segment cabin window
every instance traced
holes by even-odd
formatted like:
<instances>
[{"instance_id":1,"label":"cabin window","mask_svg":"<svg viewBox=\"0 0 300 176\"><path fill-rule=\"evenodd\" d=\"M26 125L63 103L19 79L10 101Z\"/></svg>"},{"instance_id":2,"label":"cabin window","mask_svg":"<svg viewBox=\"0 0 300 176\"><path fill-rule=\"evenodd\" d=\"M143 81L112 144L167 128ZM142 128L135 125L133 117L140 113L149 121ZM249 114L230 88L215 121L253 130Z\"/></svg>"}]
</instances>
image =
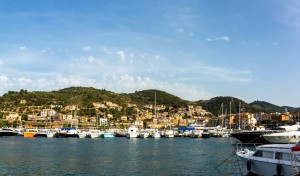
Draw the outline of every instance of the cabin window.
<instances>
[{"instance_id":1,"label":"cabin window","mask_svg":"<svg viewBox=\"0 0 300 176\"><path fill-rule=\"evenodd\" d=\"M254 154L253 156L260 157L262 157L262 151L261 150L257 150Z\"/></svg>"},{"instance_id":2,"label":"cabin window","mask_svg":"<svg viewBox=\"0 0 300 176\"><path fill-rule=\"evenodd\" d=\"M290 155L288 153L276 152L275 155L275 159L283 160L290 161Z\"/></svg>"},{"instance_id":3,"label":"cabin window","mask_svg":"<svg viewBox=\"0 0 300 176\"><path fill-rule=\"evenodd\" d=\"M276 152L275 155L275 159L281 160L282 158L282 153L280 152Z\"/></svg>"},{"instance_id":4,"label":"cabin window","mask_svg":"<svg viewBox=\"0 0 300 176\"><path fill-rule=\"evenodd\" d=\"M263 156L261 157L273 159L273 153L275 152L269 151L263 151Z\"/></svg>"}]
</instances>

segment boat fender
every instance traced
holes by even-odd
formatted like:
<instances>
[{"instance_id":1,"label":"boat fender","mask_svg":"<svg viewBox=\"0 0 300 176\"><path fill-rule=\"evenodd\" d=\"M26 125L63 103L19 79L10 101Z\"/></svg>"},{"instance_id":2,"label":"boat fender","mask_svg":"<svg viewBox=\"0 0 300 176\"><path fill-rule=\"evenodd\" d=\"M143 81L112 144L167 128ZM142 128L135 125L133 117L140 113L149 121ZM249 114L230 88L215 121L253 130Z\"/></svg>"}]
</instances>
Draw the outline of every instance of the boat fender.
<instances>
[{"instance_id":1,"label":"boat fender","mask_svg":"<svg viewBox=\"0 0 300 176\"><path fill-rule=\"evenodd\" d=\"M247 160L247 170L250 171L251 169L251 160Z\"/></svg>"},{"instance_id":2,"label":"boat fender","mask_svg":"<svg viewBox=\"0 0 300 176\"><path fill-rule=\"evenodd\" d=\"M276 168L277 174L277 175L281 175L282 169L282 165L281 164L277 164Z\"/></svg>"}]
</instances>

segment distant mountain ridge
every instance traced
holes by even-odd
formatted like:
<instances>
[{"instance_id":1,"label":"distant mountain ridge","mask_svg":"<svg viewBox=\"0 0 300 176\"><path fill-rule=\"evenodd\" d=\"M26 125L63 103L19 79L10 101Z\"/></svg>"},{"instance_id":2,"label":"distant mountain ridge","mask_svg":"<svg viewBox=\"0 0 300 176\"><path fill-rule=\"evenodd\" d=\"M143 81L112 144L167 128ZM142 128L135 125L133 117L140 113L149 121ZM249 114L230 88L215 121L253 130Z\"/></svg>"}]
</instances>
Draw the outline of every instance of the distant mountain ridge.
<instances>
[{"instance_id":1,"label":"distant mountain ridge","mask_svg":"<svg viewBox=\"0 0 300 176\"><path fill-rule=\"evenodd\" d=\"M287 106L279 106L263 101L255 101L249 104L263 112L282 112L286 111L291 112L300 111L300 108L296 108Z\"/></svg>"}]
</instances>

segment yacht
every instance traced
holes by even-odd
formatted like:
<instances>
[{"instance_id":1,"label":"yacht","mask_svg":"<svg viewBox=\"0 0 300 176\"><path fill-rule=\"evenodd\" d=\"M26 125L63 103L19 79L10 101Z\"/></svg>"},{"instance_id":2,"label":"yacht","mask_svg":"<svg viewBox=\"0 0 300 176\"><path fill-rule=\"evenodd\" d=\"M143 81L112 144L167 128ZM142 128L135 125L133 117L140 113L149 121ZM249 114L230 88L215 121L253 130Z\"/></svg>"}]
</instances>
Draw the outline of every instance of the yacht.
<instances>
[{"instance_id":1,"label":"yacht","mask_svg":"<svg viewBox=\"0 0 300 176\"><path fill-rule=\"evenodd\" d=\"M77 130L73 128L61 128L57 134L56 133L56 137L61 138L65 138L72 137L79 138L79 135Z\"/></svg>"},{"instance_id":2,"label":"yacht","mask_svg":"<svg viewBox=\"0 0 300 176\"><path fill-rule=\"evenodd\" d=\"M262 136L262 137L270 143L273 144L293 144L297 143L300 139L300 131L288 131L284 132L280 132L278 133L266 134Z\"/></svg>"},{"instance_id":3,"label":"yacht","mask_svg":"<svg viewBox=\"0 0 300 176\"><path fill-rule=\"evenodd\" d=\"M257 147L253 150L245 149L241 148L236 151L236 155L240 158L242 162L247 168L250 173L251 174L268 176L279 175L295 175L299 174L300 168L300 144L299 143L295 144L272 144L262 145Z\"/></svg>"},{"instance_id":4,"label":"yacht","mask_svg":"<svg viewBox=\"0 0 300 176\"><path fill-rule=\"evenodd\" d=\"M137 138L139 136L138 129L137 127L133 126L131 127L129 127L127 131L126 136L128 138Z\"/></svg>"},{"instance_id":5,"label":"yacht","mask_svg":"<svg viewBox=\"0 0 300 176\"><path fill-rule=\"evenodd\" d=\"M244 131L235 132L231 133L231 136L235 137L235 138L244 143L253 143L264 144L268 143L265 138L261 137L266 134L270 134L278 131L274 130L243 130Z\"/></svg>"},{"instance_id":6,"label":"yacht","mask_svg":"<svg viewBox=\"0 0 300 176\"><path fill-rule=\"evenodd\" d=\"M1 129L0 130L0 136L14 136L19 135L17 134L19 133L14 130L10 128L3 128Z\"/></svg>"}]
</instances>

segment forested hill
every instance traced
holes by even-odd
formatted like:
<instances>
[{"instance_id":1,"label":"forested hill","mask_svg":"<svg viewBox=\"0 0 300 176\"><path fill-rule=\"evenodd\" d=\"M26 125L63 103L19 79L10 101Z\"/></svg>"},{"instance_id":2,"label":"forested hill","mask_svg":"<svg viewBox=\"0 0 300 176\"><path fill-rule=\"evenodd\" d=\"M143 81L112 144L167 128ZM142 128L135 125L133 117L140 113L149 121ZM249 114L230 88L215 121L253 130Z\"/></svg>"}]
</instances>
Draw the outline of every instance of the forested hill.
<instances>
[{"instance_id":1,"label":"forested hill","mask_svg":"<svg viewBox=\"0 0 300 176\"><path fill-rule=\"evenodd\" d=\"M263 101L255 101L249 104L263 112L282 112L287 111L291 112L300 111L300 108L296 108L287 106L279 106Z\"/></svg>"},{"instance_id":2,"label":"forested hill","mask_svg":"<svg viewBox=\"0 0 300 176\"><path fill-rule=\"evenodd\" d=\"M249 112L253 113L260 112L282 112L286 109L291 112L300 110L299 108L285 107L287 106L281 107L262 101L256 101L249 104L237 98L226 96L221 96L212 98L209 100L201 100L194 102L185 100L166 92L154 89L139 91L132 93L116 93L102 89L98 89L90 87L71 87L59 90L47 92L45 91L34 91L30 92L26 90L14 91L10 91L1 96L0 97L0 110L13 110L18 107L29 106L42 106L46 107L50 105L60 105L64 106L72 104L76 104L80 107L88 108L92 107L92 103L95 102L110 101L124 107L126 103L135 104L139 107L148 104L154 104L156 93L156 99L157 105L162 105L171 106L175 108L181 107L185 107L190 104L195 104L201 106L206 110L217 116L221 114L221 104L223 104L223 113L230 113L230 102L231 104L231 113L238 113L239 108L241 112ZM26 103L24 105L24 99Z\"/></svg>"},{"instance_id":3,"label":"forested hill","mask_svg":"<svg viewBox=\"0 0 300 176\"><path fill-rule=\"evenodd\" d=\"M142 106L146 104L154 104L155 94L156 91L157 104L160 104L177 107L181 106L183 107L187 106L188 102L178 97L160 90L146 90L128 94L122 93L120 94L105 90L106 89L97 89L89 87L69 87L61 90L48 92L44 91L36 91L30 92L26 90L14 91L10 91L2 96L0 98L0 109L9 108L13 108L25 106L21 103L21 99L26 101L26 106L46 106L56 104L65 106L71 104L76 104L80 107L92 107L92 103L95 102L110 101L119 105L123 106L128 103L135 104Z\"/></svg>"},{"instance_id":4,"label":"forested hill","mask_svg":"<svg viewBox=\"0 0 300 176\"><path fill-rule=\"evenodd\" d=\"M234 113L243 112L249 112L254 113L259 112L259 110L252 106L248 104L242 100L233 97L225 96L223 97L222 96L216 97L209 100L202 100L195 102L199 105L203 107L203 109L205 109L210 112L214 115L217 116L222 114L222 109L221 107L223 103L223 112L225 115L225 113L229 114L230 112L234 114ZM230 109L230 105L231 103L231 107Z\"/></svg>"}]
</instances>

